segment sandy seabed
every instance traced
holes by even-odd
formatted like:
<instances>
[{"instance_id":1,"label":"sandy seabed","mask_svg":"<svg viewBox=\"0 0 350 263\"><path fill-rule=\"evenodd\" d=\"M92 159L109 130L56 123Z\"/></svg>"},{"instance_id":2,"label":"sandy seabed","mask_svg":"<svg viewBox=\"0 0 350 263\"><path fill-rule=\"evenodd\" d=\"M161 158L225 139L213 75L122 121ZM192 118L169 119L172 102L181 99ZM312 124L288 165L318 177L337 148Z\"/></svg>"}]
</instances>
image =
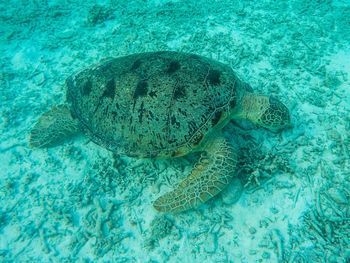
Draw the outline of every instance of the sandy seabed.
<instances>
[{"instance_id":1,"label":"sandy seabed","mask_svg":"<svg viewBox=\"0 0 350 263\"><path fill-rule=\"evenodd\" d=\"M0 261L8 262L263 262L350 262L350 114L350 3L346 1L161 1L64 1L10 1L0 2L0 202ZM142 160L115 156L82 136L50 149L31 149L28 145L28 135L39 116L51 107L65 101L64 81L71 74L104 58L155 50L172 50L196 53L229 64L256 92L276 96L288 106L292 114L293 128L276 134L246 124L230 123L225 132L241 142L240 163L236 179L223 193L197 209L174 215L157 213L152 206L153 200L170 189L189 173L194 157L162 161Z\"/></svg>"}]
</instances>

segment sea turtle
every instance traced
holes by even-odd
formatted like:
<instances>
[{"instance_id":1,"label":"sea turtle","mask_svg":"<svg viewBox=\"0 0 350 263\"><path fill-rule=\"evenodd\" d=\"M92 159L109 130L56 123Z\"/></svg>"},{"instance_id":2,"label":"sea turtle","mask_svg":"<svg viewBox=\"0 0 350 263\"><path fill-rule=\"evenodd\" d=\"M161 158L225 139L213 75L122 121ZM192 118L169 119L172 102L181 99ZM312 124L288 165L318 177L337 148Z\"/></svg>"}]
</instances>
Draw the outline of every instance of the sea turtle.
<instances>
[{"instance_id":1,"label":"sea turtle","mask_svg":"<svg viewBox=\"0 0 350 263\"><path fill-rule=\"evenodd\" d=\"M223 135L222 128L232 119L247 119L256 124L272 131L278 131L290 125L290 116L287 107L274 97L253 94L250 86L239 79L230 67L214 60L193 54L169 51L134 54L106 60L96 65L83 70L66 79L67 103L53 108L41 116L31 132L30 143L32 147L49 147L80 131L97 144L115 153L140 158L171 158L183 156L193 152L202 152L201 157L188 177L178 184L175 189L158 198L153 205L158 211L169 212L179 212L187 210L205 202L216 195L226 187L235 174L237 159L237 154L234 143Z\"/></svg>"}]
</instances>

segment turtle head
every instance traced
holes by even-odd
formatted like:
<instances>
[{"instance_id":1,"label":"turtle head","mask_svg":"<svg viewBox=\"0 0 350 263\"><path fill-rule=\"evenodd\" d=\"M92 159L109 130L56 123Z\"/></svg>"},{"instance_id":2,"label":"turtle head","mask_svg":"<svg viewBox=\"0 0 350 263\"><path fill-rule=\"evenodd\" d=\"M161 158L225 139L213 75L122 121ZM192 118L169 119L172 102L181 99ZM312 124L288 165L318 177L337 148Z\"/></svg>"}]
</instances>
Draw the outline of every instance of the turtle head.
<instances>
[{"instance_id":1,"label":"turtle head","mask_svg":"<svg viewBox=\"0 0 350 263\"><path fill-rule=\"evenodd\" d=\"M274 132L277 132L281 130L286 128L291 127L291 123L289 110L288 109L282 102L275 98L271 96L270 96L264 108L261 112L261 114L257 120L257 123L261 126L265 128Z\"/></svg>"},{"instance_id":2,"label":"turtle head","mask_svg":"<svg viewBox=\"0 0 350 263\"><path fill-rule=\"evenodd\" d=\"M281 130L286 128L291 127L290 113L287 107L279 100L272 96L258 95L249 92L242 98L242 104L239 108L238 114L235 116L239 118L247 119L258 125L263 127L273 132L277 132Z\"/></svg>"}]
</instances>

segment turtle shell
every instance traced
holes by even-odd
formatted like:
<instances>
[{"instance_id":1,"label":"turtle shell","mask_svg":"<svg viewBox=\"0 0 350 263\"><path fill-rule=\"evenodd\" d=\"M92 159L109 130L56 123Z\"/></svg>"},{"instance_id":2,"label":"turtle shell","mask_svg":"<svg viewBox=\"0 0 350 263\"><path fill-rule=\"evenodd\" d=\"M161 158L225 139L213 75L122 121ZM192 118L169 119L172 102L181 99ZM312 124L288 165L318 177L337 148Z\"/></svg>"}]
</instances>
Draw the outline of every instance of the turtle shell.
<instances>
[{"instance_id":1,"label":"turtle shell","mask_svg":"<svg viewBox=\"0 0 350 263\"><path fill-rule=\"evenodd\" d=\"M67 79L67 99L70 104L73 117L78 119L85 134L98 144L114 152L139 157L156 157L181 156L197 148L216 126L228 119L228 111L235 107L245 89L246 85L238 79L230 67L219 62L193 54L166 51L142 53L111 59L77 73Z\"/></svg>"}]
</instances>

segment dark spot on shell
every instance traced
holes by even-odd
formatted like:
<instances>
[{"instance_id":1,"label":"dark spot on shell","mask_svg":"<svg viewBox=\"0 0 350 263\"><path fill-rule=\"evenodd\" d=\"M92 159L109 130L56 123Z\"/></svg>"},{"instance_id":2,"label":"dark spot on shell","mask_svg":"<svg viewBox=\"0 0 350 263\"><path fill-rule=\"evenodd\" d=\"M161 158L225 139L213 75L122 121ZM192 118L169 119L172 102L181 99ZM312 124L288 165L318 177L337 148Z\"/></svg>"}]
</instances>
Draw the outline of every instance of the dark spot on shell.
<instances>
[{"instance_id":1,"label":"dark spot on shell","mask_svg":"<svg viewBox=\"0 0 350 263\"><path fill-rule=\"evenodd\" d=\"M138 111L139 114L138 117L139 122L142 123L143 119L143 115L145 111L144 107L144 103L143 100Z\"/></svg>"},{"instance_id":2,"label":"dark spot on shell","mask_svg":"<svg viewBox=\"0 0 350 263\"><path fill-rule=\"evenodd\" d=\"M82 95L85 96L89 96L90 92L91 94L92 88L92 84L91 80L87 80L82 86Z\"/></svg>"},{"instance_id":3,"label":"dark spot on shell","mask_svg":"<svg viewBox=\"0 0 350 263\"><path fill-rule=\"evenodd\" d=\"M217 70L210 70L208 75L207 79L210 84L216 86L214 85L219 85L220 83L220 79L221 73Z\"/></svg>"},{"instance_id":4,"label":"dark spot on shell","mask_svg":"<svg viewBox=\"0 0 350 263\"><path fill-rule=\"evenodd\" d=\"M214 126L219 122L221 118L222 112L218 111L216 111L213 116L211 120L212 124L212 126Z\"/></svg>"},{"instance_id":5,"label":"dark spot on shell","mask_svg":"<svg viewBox=\"0 0 350 263\"><path fill-rule=\"evenodd\" d=\"M171 124L176 128L180 128L180 122L177 121L176 117L172 115L171 118Z\"/></svg>"},{"instance_id":6,"label":"dark spot on shell","mask_svg":"<svg viewBox=\"0 0 350 263\"><path fill-rule=\"evenodd\" d=\"M137 69L141 66L142 63L140 59L139 59L135 61L132 66L131 69L133 71Z\"/></svg>"},{"instance_id":7,"label":"dark spot on shell","mask_svg":"<svg viewBox=\"0 0 350 263\"><path fill-rule=\"evenodd\" d=\"M180 85L176 86L176 87L174 91L174 99L177 99L175 100L182 98L186 96L186 90L184 86L183 85Z\"/></svg>"},{"instance_id":8,"label":"dark spot on shell","mask_svg":"<svg viewBox=\"0 0 350 263\"><path fill-rule=\"evenodd\" d=\"M112 111L111 113L113 120L117 120L116 119L118 115L119 114L115 111Z\"/></svg>"},{"instance_id":9,"label":"dark spot on shell","mask_svg":"<svg viewBox=\"0 0 350 263\"><path fill-rule=\"evenodd\" d=\"M196 122L192 121L188 122L188 128L191 133L197 130L197 127Z\"/></svg>"},{"instance_id":10,"label":"dark spot on shell","mask_svg":"<svg viewBox=\"0 0 350 263\"><path fill-rule=\"evenodd\" d=\"M171 74L175 72L180 69L181 66L179 62L177 61L171 61L168 66L167 70L165 71L170 74Z\"/></svg>"},{"instance_id":11,"label":"dark spot on shell","mask_svg":"<svg viewBox=\"0 0 350 263\"><path fill-rule=\"evenodd\" d=\"M107 105L103 110L103 115L106 116L108 115L109 111L109 105Z\"/></svg>"},{"instance_id":12,"label":"dark spot on shell","mask_svg":"<svg viewBox=\"0 0 350 263\"><path fill-rule=\"evenodd\" d=\"M134 92L133 97L135 99L139 98L137 97L142 97L147 95L148 89L148 85L147 81L143 80L142 80L140 81L139 81Z\"/></svg>"},{"instance_id":13,"label":"dark spot on shell","mask_svg":"<svg viewBox=\"0 0 350 263\"><path fill-rule=\"evenodd\" d=\"M187 114L186 110L184 110L180 108L178 108L178 110L183 116L187 117Z\"/></svg>"},{"instance_id":14,"label":"dark spot on shell","mask_svg":"<svg viewBox=\"0 0 350 263\"><path fill-rule=\"evenodd\" d=\"M153 120L154 119L154 115L152 111L147 111L147 117L149 120Z\"/></svg>"},{"instance_id":15,"label":"dark spot on shell","mask_svg":"<svg viewBox=\"0 0 350 263\"><path fill-rule=\"evenodd\" d=\"M153 98L156 97L157 97L157 93L155 91L151 91L149 94L149 96Z\"/></svg>"},{"instance_id":16,"label":"dark spot on shell","mask_svg":"<svg viewBox=\"0 0 350 263\"><path fill-rule=\"evenodd\" d=\"M104 91L103 96L106 97L113 99L115 95L115 80L113 79L111 79L107 81L105 90Z\"/></svg>"},{"instance_id":17,"label":"dark spot on shell","mask_svg":"<svg viewBox=\"0 0 350 263\"><path fill-rule=\"evenodd\" d=\"M232 98L229 103L231 109L235 108L236 106L236 99L234 98Z\"/></svg>"}]
</instances>

